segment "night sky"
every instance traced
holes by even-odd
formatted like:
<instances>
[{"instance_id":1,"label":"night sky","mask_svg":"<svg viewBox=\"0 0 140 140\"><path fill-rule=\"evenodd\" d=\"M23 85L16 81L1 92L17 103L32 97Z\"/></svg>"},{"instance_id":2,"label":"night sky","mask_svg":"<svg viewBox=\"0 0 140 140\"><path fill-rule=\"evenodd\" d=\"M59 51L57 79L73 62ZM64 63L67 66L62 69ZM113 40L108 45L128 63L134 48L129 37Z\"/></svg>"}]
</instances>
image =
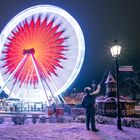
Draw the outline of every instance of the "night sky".
<instances>
[{"instance_id":1,"label":"night sky","mask_svg":"<svg viewBox=\"0 0 140 140\"><path fill-rule=\"evenodd\" d=\"M62 8L71 14L77 21L79 23L84 34L86 46L86 53L84 63L81 71L78 77L72 87L76 87L77 89L82 90L85 86L89 86L92 82L93 78L98 83L101 79L108 63L112 57L110 53L110 48L113 44L113 42L116 38L118 41L118 45L122 45L122 50L119 62L122 65L133 65L135 70L140 71L140 63L139 59L140 49L140 0L1 0L0 9L0 32L4 28L7 23L17 14L23 10L32 6L40 4L48 4L58 6Z\"/></svg>"}]
</instances>

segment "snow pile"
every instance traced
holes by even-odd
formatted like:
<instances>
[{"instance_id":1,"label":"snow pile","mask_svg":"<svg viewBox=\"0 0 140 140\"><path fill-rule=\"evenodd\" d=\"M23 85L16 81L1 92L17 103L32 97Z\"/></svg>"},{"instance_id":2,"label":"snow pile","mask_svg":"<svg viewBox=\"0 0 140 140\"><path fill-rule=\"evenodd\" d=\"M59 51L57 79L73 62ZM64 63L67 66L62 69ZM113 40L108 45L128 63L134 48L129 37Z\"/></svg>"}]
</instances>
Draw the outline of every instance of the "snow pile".
<instances>
[{"instance_id":1,"label":"snow pile","mask_svg":"<svg viewBox=\"0 0 140 140\"><path fill-rule=\"evenodd\" d=\"M103 138L105 139L103 140L139 140L140 138L140 129L134 128L123 127L123 130L122 131L118 130L117 131L117 127L112 125L96 125L100 127L97 127L101 130L99 135Z\"/></svg>"},{"instance_id":2,"label":"snow pile","mask_svg":"<svg viewBox=\"0 0 140 140\"><path fill-rule=\"evenodd\" d=\"M110 125L101 124L97 124L97 128L101 131L97 132L87 131L84 123L40 123L32 124L30 121L28 124L20 125L15 125L14 127L12 123L8 123L8 119L6 123L6 120L5 123L0 125L0 140L139 140L140 136L140 129L134 128L123 127L123 131L119 131L116 126Z\"/></svg>"}]
</instances>

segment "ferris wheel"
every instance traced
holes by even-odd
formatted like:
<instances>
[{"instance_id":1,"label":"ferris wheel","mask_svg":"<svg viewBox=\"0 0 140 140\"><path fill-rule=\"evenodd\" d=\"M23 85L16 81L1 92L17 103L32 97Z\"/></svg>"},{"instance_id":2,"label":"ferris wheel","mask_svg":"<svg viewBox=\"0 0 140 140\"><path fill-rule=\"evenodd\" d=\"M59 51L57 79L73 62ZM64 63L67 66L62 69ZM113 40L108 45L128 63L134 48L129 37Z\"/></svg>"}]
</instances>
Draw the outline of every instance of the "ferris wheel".
<instances>
[{"instance_id":1,"label":"ferris wheel","mask_svg":"<svg viewBox=\"0 0 140 140\"><path fill-rule=\"evenodd\" d=\"M50 98L55 98L66 90L73 82L76 78L79 73L83 63L85 52L85 46L84 37L81 29L79 25L75 19L68 13L62 9L58 7L50 5L39 5L27 9L21 12L12 19L5 27L2 31L0 37L0 87L1 85L0 94L4 89L9 96L32 101L47 101L48 106L50 103Z\"/></svg>"}]
</instances>

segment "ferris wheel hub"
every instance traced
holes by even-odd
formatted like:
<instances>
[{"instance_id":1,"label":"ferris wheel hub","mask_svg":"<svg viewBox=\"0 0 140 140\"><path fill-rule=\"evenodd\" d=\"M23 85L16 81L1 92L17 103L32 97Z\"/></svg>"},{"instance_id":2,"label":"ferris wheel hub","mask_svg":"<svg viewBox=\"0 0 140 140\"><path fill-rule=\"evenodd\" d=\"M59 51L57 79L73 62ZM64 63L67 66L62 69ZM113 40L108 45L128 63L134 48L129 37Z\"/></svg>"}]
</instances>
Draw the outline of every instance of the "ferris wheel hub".
<instances>
[{"instance_id":1,"label":"ferris wheel hub","mask_svg":"<svg viewBox=\"0 0 140 140\"><path fill-rule=\"evenodd\" d=\"M35 52L35 49L33 48L29 49L24 49L23 52L24 56L26 54L32 54L32 56Z\"/></svg>"}]
</instances>

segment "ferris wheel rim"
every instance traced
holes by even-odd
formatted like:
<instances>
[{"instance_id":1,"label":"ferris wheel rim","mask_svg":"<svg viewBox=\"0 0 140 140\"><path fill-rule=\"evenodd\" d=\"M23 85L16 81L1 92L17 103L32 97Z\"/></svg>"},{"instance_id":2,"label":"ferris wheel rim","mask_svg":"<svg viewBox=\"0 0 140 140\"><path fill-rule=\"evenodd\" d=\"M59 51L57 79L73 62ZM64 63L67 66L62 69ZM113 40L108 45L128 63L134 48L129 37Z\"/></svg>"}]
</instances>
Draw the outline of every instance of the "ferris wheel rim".
<instances>
[{"instance_id":1,"label":"ferris wheel rim","mask_svg":"<svg viewBox=\"0 0 140 140\"><path fill-rule=\"evenodd\" d=\"M50 11L54 13L59 14L61 13L61 16L64 16L66 14L68 22L71 23L72 26L75 30L76 28L76 33L78 40L78 47L79 51L77 59L77 64L76 62L75 70L71 76L69 78L67 82L70 84L66 84L58 91L60 92L57 92L56 96L60 94L66 90L74 81L79 73L81 68L84 61L85 51L85 45L84 36L80 26L76 20L67 12L61 8L56 6L50 5L37 5L24 10L11 19L2 31L0 36L0 40L2 40L0 44L1 48L0 46L0 56L5 41L9 34L13 29L15 22L17 23L21 23L17 20L17 17L19 17L21 22L28 14L33 16L33 13L37 11L38 8L38 14L40 10L40 9L44 8L44 11L46 11L46 8L50 10ZM3 79L1 73L0 74L0 79ZM9 89L5 88L6 91ZM24 13L24 17L23 15ZM64 18L66 18L65 16ZM3 83L3 80L2 81Z\"/></svg>"}]
</instances>

